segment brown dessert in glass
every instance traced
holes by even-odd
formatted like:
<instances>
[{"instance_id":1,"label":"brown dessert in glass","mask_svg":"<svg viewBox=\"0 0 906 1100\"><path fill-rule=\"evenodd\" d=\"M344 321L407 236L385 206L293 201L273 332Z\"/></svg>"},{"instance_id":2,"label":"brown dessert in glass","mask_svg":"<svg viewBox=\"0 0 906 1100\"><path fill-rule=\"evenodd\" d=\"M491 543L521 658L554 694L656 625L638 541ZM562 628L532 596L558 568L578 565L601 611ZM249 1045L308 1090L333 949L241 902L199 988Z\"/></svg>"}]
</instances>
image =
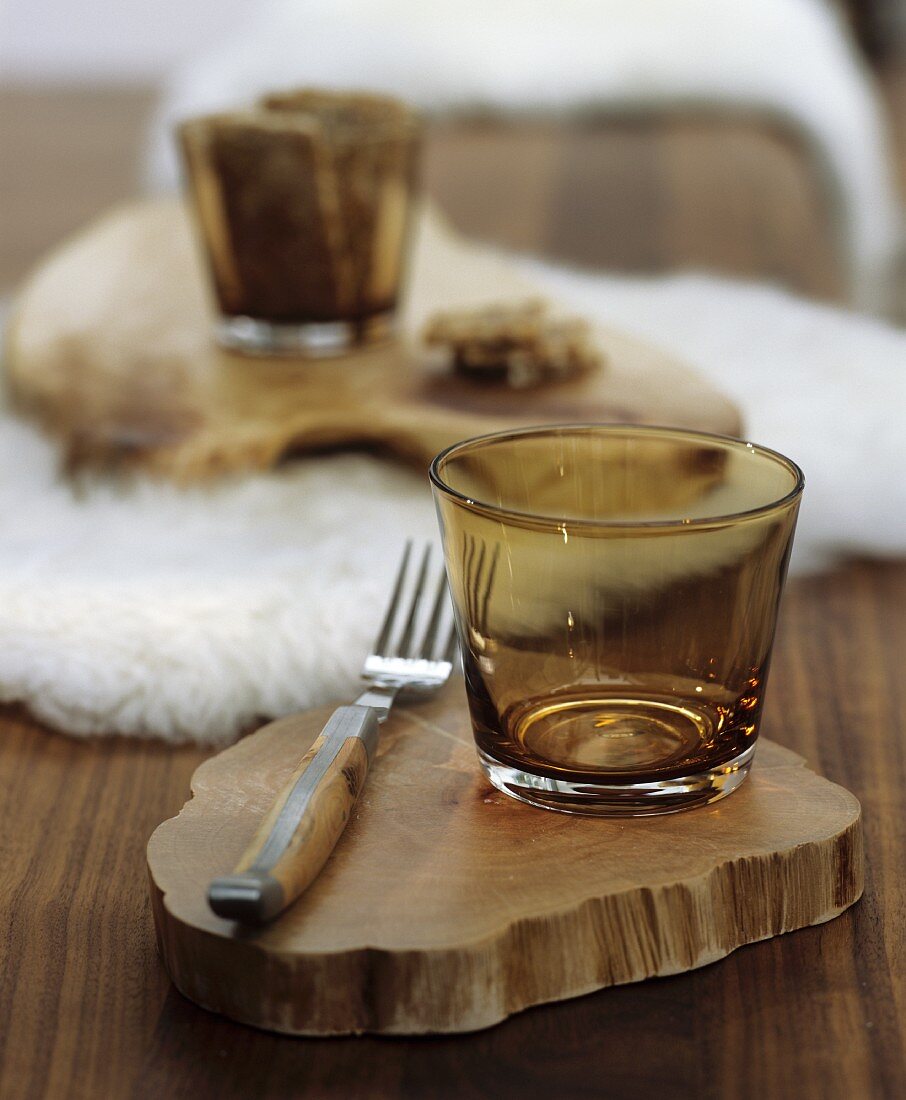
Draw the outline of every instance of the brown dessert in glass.
<instances>
[{"instance_id":1,"label":"brown dessert in glass","mask_svg":"<svg viewBox=\"0 0 906 1100\"><path fill-rule=\"evenodd\" d=\"M401 287L416 177L420 130L416 114L397 99L375 95L302 90L267 96L252 110L192 119L181 125L179 135L191 196L203 239L220 314L216 327L217 342L228 348L253 353L337 354L391 335Z\"/></svg>"}]
</instances>

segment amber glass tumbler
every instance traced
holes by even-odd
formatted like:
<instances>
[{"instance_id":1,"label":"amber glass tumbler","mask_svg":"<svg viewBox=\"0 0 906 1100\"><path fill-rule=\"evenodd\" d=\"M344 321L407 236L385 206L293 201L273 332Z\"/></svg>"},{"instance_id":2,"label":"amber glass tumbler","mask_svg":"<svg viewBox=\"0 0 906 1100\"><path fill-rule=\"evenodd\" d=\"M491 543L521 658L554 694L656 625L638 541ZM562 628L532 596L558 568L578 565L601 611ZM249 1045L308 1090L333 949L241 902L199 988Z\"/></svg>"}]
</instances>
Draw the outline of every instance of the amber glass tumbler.
<instances>
[{"instance_id":1,"label":"amber glass tumbler","mask_svg":"<svg viewBox=\"0 0 906 1100\"><path fill-rule=\"evenodd\" d=\"M432 463L431 476L461 643L469 707L480 761L493 785L524 802L567 812L622 815L660 814L710 802L729 794L743 781L754 755L776 622L803 484L802 472L792 461L766 448L728 438L671 429L628 426L561 426L513 431L466 441L443 451Z\"/></svg>"}]
</instances>

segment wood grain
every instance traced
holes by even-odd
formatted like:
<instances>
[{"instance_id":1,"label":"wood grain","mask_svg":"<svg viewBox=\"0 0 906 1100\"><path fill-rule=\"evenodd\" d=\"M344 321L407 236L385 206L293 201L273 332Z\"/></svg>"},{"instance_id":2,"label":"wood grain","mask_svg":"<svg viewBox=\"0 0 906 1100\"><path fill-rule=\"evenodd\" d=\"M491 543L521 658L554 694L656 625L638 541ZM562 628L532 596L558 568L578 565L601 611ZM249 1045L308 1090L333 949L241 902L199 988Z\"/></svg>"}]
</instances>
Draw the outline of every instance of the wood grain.
<instances>
[{"instance_id":1,"label":"wood grain","mask_svg":"<svg viewBox=\"0 0 906 1100\"><path fill-rule=\"evenodd\" d=\"M425 468L435 453L457 440L512 426L563 421L617 421L676 425L738 435L742 424L735 406L684 365L650 345L612 329L595 328L595 339L606 359L605 369L538 389L515 392L503 386L429 374L417 336L434 310L538 297L537 287L503 258L456 237L430 207L418 219L401 341L344 357L318 360L249 358L222 352L213 342L205 285L186 210L174 199L122 208L87 229L41 266L17 299L7 343L6 373L14 403L37 418L62 441L69 464L128 464L189 483L227 472L270 467L288 454L339 446L371 446Z\"/></svg>"},{"instance_id":2,"label":"wood grain","mask_svg":"<svg viewBox=\"0 0 906 1100\"><path fill-rule=\"evenodd\" d=\"M452 1038L291 1040L257 1032L200 1010L174 991L156 953L143 849L156 823L178 812L204 751L122 741L80 741L49 733L7 708L0 726L0 1095L15 1097L187 1098L286 1100L288 1096L449 1100L565 1096L634 1098L824 1100L899 1097L906 1082L902 1037L906 1028L906 878L906 819L901 811L906 779L906 705L901 664L906 645L906 565L857 562L829 576L790 583L782 613L763 732L801 754L826 777L851 789L863 803L867 883L862 902L834 921L736 951L719 964L662 980L612 988L590 996L527 1012L483 1033Z\"/></svg>"},{"instance_id":3,"label":"wood grain","mask_svg":"<svg viewBox=\"0 0 906 1100\"><path fill-rule=\"evenodd\" d=\"M369 783L330 861L296 904L268 927L253 930L216 917L205 903L207 882L231 869L330 713L329 707L271 724L203 765L193 778L193 800L153 835L147 850L156 924L164 962L178 988L194 1001L243 1022L295 1034L331 1034L368 1031L391 1034L477 1030L538 1002L568 998L600 987L686 970L714 961L743 944L835 917L861 895L863 871L859 804L849 793L806 770L802 759L770 742L761 743L750 779L723 804L656 820L603 820L554 814L519 804L489 787L476 763L462 682L456 679L434 699L393 712Z\"/></svg>"},{"instance_id":4,"label":"wood grain","mask_svg":"<svg viewBox=\"0 0 906 1100\"><path fill-rule=\"evenodd\" d=\"M601 116L573 122L527 120L503 126L486 121L436 123L427 133L425 175L428 190L463 233L515 249L533 251L576 264L635 272L699 266L747 277L778 279L799 292L839 299L845 288L825 196L809 155L793 133L751 116L731 114L711 118L691 110L678 113ZM4 248L0 254L0 288L11 290L43 253L111 204L134 195L143 141L154 106L155 89L15 86L0 86L7 170L3 179ZM895 105L903 101L901 65L891 64L880 88ZM706 217L706 233L697 234Z\"/></svg>"},{"instance_id":5,"label":"wood grain","mask_svg":"<svg viewBox=\"0 0 906 1100\"><path fill-rule=\"evenodd\" d=\"M703 1100L844 1100L899 1097L906 1089L903 1037L906 1027L906 822L906 692L901 671L906 642L906 564L854 562L825 577L791 583L784 601L764 733L805 756L812 767L855 792L864 808L866 887L862 902L831 922L739 950L717 965L668 978L620 987L520 1014L500 1026L469 1036L387 1040L379 1037L293 1040L256 1031L200 1010L175 991L157 958L144 863L146 840L157 823L179 810L204 751L117 740L81 742L50 733L8 707L0 719L0 1095L14 1098L226 1100L309 1098L420 1100L575 1098ZM6 163L0 280L10 288L47 247L134 188L134 157L150 98L105 89L4 90ZM638 247L637 261L670 267L684 261L667 232L674 203L654 135L639 138L619 160L630 195L649 181L643 221L626 221L620 248ZM548 222L514 222L525 248L544 248ZM804 283L822 278L808 249L801 256ZM906 104L906 81L898 76L891 87ZM747 259L748 272L765 260L760 251ZM892 120L902 131L906 110Z\"/></svg>"},{"instance_id":6,"label":"wood grain","mask_svg":"<svg viewBox=\"0 0 906 1100\"><path fill-rule=\"evenodd\" d=\"M426 145L426 180L428 188L460 231L507 247L529 250L576 265L628 272L660 272L677 266L776 280L800 292L834 300L846 299L846 279L833 223L831 204L816 166L793 130L746 112L692 110L682 111L603 113L567 123L537 118L436 123Z\"/></svg>"}]
</instances>

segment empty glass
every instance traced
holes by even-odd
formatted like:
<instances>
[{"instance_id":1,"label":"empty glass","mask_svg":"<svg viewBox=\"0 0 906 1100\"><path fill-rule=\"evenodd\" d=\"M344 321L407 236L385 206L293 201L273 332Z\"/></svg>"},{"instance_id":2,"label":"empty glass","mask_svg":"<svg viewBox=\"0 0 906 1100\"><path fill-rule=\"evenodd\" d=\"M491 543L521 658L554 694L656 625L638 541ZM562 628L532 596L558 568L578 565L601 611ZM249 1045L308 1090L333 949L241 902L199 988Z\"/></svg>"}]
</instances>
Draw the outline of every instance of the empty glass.
<instances>
[{"instance_id":1,"label":"empty glass","mask_svg":"<svg viewBox=\"0 0 906 1100\"><path fill-rule=\"evenodd\" d=\"M436 457L430 470L462 649L468 699L480 762L494 786L524 801L560 811L628 815L668 812L713 801L730 793L742 782L753 759L776 621L803 484L800 468L776 452L749 443L681 430L627 426L562 426L511 431L455 444Z\"/></svg>"}]
</instances>

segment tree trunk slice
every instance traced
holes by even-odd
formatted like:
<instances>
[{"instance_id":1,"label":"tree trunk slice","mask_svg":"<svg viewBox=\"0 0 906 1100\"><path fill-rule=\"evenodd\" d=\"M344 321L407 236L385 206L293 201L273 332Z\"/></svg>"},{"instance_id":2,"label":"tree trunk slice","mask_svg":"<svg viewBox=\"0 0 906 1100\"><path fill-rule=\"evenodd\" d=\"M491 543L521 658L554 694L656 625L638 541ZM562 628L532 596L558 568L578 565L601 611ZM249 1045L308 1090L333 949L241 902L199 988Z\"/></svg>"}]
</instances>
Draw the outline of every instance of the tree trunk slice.
<instances>
[{"instance_id":1,"label":"tree trunk slice","mask_svg":"<svg viewBox=\"0 0 906 1100\"><path fill-rule=\"evenodd\" d=\"M769 741L761 741L752 773L740 789L720 804L669 816L619 820L568 816L525 806L490 788L477 765L460 679L432 700L398 708L384 728L380 751L352 819L318 879L290 910L264 929L246 930L212 915L204 899L207 883L235 866L266 810L333 709L328 707L273 723L200 766L192 780L193 797L176 817L161 824L147 845L150 881L159 946L167 970L182 994L213 1011L255 1026L295 1034L463 1032L487 1027L533 1004L574 997L603 987L691 969L719 960L741 945L831 919L857 900L864 886L860 811L856 797L810 771L799 756Z\"/></svg>"},{"instance_id":2,"label":"tree trunk slice","mask_svg":"<svg viewBox=\"0 0 906 1100\"><path fill-rule=\"evenodd\" d=\"M540 291L500 256L456 237L429 208L418 219L402 339L380 348L325 360L248 358L223 352L213 344L207 290L188 217L180 201L170 200L127 205L98 221L50 257L23 288L11 326L5 363L12 399L62 441L69 464L129 464L188 483L226 472L269 468L287 454L339 446L370 446L423 467L436 452L459 439L515 425L562 421L616 421L666 424L739 435L741 420L734 405L671 355L610 328L595 331L610 366L587 377L519 393L501 386L428 376L414 337L436 309L524 299Z\"/></svg>"}]
</instances>

